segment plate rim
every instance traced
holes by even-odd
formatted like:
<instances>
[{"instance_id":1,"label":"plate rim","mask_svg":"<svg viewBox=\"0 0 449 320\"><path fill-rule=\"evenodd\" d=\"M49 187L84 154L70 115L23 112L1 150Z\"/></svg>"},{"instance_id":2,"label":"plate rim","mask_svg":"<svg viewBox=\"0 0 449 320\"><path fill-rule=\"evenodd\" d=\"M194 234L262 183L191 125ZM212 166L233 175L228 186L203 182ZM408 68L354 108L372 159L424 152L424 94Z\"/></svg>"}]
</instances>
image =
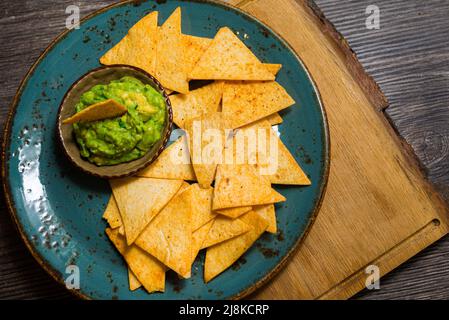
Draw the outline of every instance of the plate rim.
<instances>
[{"instance_id":1,"label":"plate rim","mask_svg":"<svg viewBox=\"0 0 449 320\"><path fill-rule=\"evenodd\" d=\"M319 196L315 201L313 210L303 233L272 270L263 277L251 285L232 296L228 299L235 300L243 299L265 285L279 273L287 264L301 246L311 229L319 213L326 192L330 170L331 152L330 134L327 114L321 94L312 75L307 67L296 51L285 39L274 30L256 17L231 4L216 0L187 0L187 2L194 2L211 4L227 8L235 11L239 14L256 22L268 30L278 38L286 48L291 51L303 69L315 92L321 115L324 132L323 141L322 140L324 154L322 182L319 188ZM22 240L25 244L28 250L36 261L58 284L63 286L70 293L79 298L89 300L94 299L80 290L68 290L64 285L64 281L58 271L38 252L26 235L22 225L19 220L10 189L9 176L9 170L6 164L10 159L7 155L7 151L10 146L12 124L16 114L18 103L25 87L38 65L57 44L70 33L74 29L67 29L54 38L45 49L33 63L21 81L9 107L7 118L4 126L1 156L1 168L2 182L7 209ZM129 5L129 4L139 2L139 0L125 0L108 5L89 14L80 20L80 25L100 14L114 8Z\"/></svg>"}]
</instances>

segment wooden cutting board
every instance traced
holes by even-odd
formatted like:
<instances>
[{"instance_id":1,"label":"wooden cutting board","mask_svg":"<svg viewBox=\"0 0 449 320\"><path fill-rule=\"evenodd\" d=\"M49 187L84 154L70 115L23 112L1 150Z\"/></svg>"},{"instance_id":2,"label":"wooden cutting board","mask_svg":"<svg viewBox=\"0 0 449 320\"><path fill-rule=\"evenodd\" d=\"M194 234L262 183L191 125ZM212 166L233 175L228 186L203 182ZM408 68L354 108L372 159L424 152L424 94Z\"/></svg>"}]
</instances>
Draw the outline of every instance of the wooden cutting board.
<instances>
[{"instance_id":1,"label":"wooden cutting board","mask_svg":"<svg viewBox=\"0 0 449 320\"><path fill-rule=\"evenodd\" d=\"M382 276L449 232L448 207L425 178L411 149L394 131L383 112L388 105L387 100L373 80L366 74L345 40L321 14L318 9L306 1L284 0L228 0L227 2L249 13L268 25L288 42L302 59L316 82L324 103L329 121L331 142L331 169L326 195L320 212L308 236L287 266L269 283L254 294L253 299L347 299L364 288L367 277L366 267L373 264L378 266Z\"/></svg>"}]
</instances>

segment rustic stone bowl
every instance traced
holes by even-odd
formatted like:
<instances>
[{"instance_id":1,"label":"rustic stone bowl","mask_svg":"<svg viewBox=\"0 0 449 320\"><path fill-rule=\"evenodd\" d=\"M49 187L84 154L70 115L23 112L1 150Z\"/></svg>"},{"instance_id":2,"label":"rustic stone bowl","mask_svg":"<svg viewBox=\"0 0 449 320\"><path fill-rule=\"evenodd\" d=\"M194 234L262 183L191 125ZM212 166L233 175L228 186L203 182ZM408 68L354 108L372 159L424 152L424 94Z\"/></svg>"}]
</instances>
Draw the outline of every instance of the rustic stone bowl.
<instances>
[{"instance_id":1,"label":"rustic stone bowl","mask_svg":"<svg viewBox=\"0 0 449 320\"><path fill-rule=\"evenodd\" d=\"M131 66L123 65L111 65L97 68L84 75L73 84L65 95L60 105L57 120L57 135L65 154L73 165L88 174L107 179L124 177L132 175L149 165L159 156L166 146L172 130L173 122L173 117L171 104L169 98L161 84L154 77L142 70ZM75 106L83 93L89 90L94 86L100 84L106 84L126 76L131 76L140 80L145 84L149 84L164 96L167 113L164 130L161 138L143 157L133 161L121 164L109 166L98 166L89 162L85 159L81 157L80 152L73 133L73 126L70 124L62 124L63 120L71 116L75 113Z\"/></svg>"}]
</instances>

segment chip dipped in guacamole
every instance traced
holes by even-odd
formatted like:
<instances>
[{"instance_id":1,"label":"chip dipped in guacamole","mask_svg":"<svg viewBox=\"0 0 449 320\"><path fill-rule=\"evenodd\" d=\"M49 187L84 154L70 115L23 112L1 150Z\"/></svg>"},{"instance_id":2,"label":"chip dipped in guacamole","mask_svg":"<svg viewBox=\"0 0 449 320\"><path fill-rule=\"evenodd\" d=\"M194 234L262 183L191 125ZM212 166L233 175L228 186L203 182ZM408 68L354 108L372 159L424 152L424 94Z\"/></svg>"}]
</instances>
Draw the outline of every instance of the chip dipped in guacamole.
<instances>
[{"instance_id":1,"label":"chip dipped in guacamole","mask_svg":"<svg viewBox=\"0 0 449 320\"><path fill-rule=\"evenodd\" d=\"M120 117L90 122L81 122L73 124L75 137L82 157L99 166L115 165L135 160L145 155L157 141L161 139L166 119L166 110L164 97L150 85L143 84L140 80L128 76L104 85L96 85L82 95L75 107L77 113L90 106L106 100L112 99L119 103L127 108L127 113Z\"/></svg>"}]
</instances>

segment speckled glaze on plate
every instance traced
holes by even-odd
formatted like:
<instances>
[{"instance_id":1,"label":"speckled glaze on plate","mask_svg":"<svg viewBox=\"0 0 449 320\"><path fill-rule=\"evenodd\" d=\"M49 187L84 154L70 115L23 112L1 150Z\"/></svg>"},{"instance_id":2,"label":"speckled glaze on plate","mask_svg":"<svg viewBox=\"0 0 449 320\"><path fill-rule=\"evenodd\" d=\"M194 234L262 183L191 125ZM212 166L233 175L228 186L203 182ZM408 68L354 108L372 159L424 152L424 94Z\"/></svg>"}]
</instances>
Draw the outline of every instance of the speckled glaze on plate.
<instances>
[{"instance_id":1,"label":"speckled glaze on plate","mask_svg":"<svg viewBox=\"0 0 449 320\"><path fill-rule=\"evenodd\" d=\"M329 141L326 117L316 88L305 67L290 47L270 29L255 19L237 9L211 1L173 1L158 4L154 2L124 2L99 11L83 20L80 29L67 32L54 41L34 65L22 83L14 100L4 135L2 170L6 199L13 219L16 223L25 243L39 263L57 280L62 284L69 274L65 272L68 265L77 265L80 272L80 290L72 291L80 297L96 299L216 299L241 298L260 287L281 269L309 229L319 209L327 181L329 164ZM277 78L298 103L281 114L285 122L278 127L281 137L313 182L311 187L276 187L288 200L277 207L279 234L273 235L265 234L235 265L207 285L202 281L204 254L200 255L193 267L191 280L180 280L171 272L167 273L166 293L147 294L142 288L132 293L129 289L126 265L104 234L106 224L101 218L111 192L106 181L81 173L72 166L59 148L55 131L58 106L71 84L83 74L99 66L98 58L124 36L132 25L152 10L160 11L159 23L163 22L178 5L183 9L183 33L212 37L221 26L230 26L263 62L284 64Z\"/></svg>"}]
</instances>

